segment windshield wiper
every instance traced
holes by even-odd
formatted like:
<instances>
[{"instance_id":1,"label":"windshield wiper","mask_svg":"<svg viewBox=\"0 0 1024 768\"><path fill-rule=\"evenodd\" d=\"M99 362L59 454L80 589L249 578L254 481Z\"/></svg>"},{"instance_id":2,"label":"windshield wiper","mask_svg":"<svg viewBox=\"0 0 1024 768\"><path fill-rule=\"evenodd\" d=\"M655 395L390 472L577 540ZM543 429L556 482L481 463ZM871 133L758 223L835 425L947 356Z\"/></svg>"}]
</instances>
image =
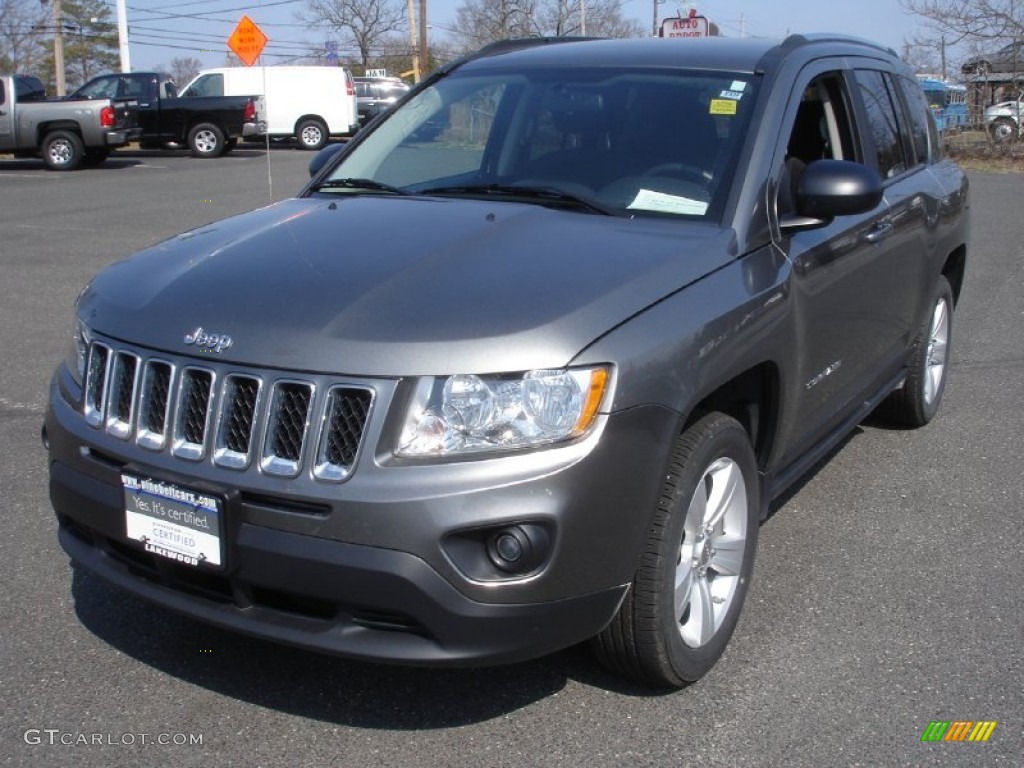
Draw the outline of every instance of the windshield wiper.
<instances>
[{"instance_id":1,"label":"windshield wiper","mask_svg":"<svg viewBox=\"0 0 1024 768\"><path fill-rule=\"evenodd\" d=\"M520 186L515 185L488 184L480 185L445 186L418 190L418 194L429 195L463 194L473 196L517 198L544 203L575 206L608 216L622 216L621 212L585 197L573 194L554 187Z\"/></svg>"},{"instance_id":2,"label":"windshield wiper","mask_svg":"<svg viewBox=\"0 0 1024 768\"><path fill-rule=\"evenodd\" d=\"M408 195L413 194L404 189L366 178L342 178L340 179L330 179L314 184L310 191L317 191L325 189L338 189L369 190L401 195Z\"/></svg>"}]
</instances>

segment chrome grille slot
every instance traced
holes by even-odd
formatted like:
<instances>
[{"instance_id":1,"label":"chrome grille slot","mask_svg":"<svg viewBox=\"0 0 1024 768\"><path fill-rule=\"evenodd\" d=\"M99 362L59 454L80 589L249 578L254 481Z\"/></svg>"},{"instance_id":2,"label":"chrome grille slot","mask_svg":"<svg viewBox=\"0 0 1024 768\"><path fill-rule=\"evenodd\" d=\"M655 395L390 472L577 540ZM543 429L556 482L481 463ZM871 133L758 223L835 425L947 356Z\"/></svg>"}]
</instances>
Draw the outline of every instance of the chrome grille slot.
<instances>
[{"instance_id":1,"label":"chrome grille slot","mask_svg":"<svg viewBox=\"0 0 1024 768\"><path fill-rule=\"evenodd\" d=\"M236 469L246 468L250 461L252 441L256 414L261 388L261 381L254 377L239 375L229 375L225 380L221 403L221 410L217 430L217 443L214 455L214 462L218 465Z\"/></svg>"},{"instance_id":2,"label":"chrome grille slot","mask_svg":"<svg viewBox=\"0 0 1024 768\"><path fill-rule=\"evenodd\" d=\"M205 444L209 426L215 375L210 370L196 368L185 368L182 373L178 394L172 451L175 456L191 460L201 460L205 454Z\"/></svg>"},{"instance_id":3,"label":"chrome grille slot","mask_svg":"<svg viewBox=\"0 0 1024 768\"><path fill-rule=\"evenodd\" d=\"M139 360L138 356L122 351L113 353L110 377L110 389L107 409L106 426L107 432L121 439L128 439L131 433L136 392L136 378Z\"/></svg>"},{"instance_id":4,"label":"chrome grille slot","mask_svg":"<svg viewBox=\"0 0 1024 768\"><path fill-rule=\"evenodd\" d=\"M91 346L86 371L84 417L91 426L97 427L103 424L109 376L110 348L100 343L95 343Z\"/></svg>"},{"instance_id":5,"label":"chrome grille slot","mask_svg":"<svg viewBox=\"0 0 1024 768\"><path fill-rule=\"evenodd\" d=\"M156 360L149 360L144 364L141 385L141 392L138 409L138 428L136 440L139 445L152 450L162 450L166 443L167 426L169 413L171 380L174 368L168 363Z\"/></svg>"},{"instance_id":6,"label":"chrome grille slot","mask_svg":"<svg viewBox=\"0 0 1024 768\"><path fill-rule=\"evenodd\" d=\"M305 471L307 479L326 482L343 482L353 473L376 396L371 386L333 382L322 374L274 379L272 374L214 361L200 365L183 365L185 359L149 357L144 350L123 348L108 341L93 340L89 345L83 385L83 414L88 424L118 439L132 442L142 448L194 462L207 461L214 466L232 471L251 471L276 477L295 478Z\"/></svg>"},{"instance_id":7,"label":"chrome grille slot","mask_svg":"<svg viewBox=\"0 0 1024 768\"><path fill-rule=\"evenodd\" d=\"M324 421L318 446L317 457L314 469L314 476L321 480L340 481L346 478L354 465L374 395L371 390L338 386L331 389L328 394Z\"/></svg>"},{"instance_id":8,"label":"chrome grille slot","mask_svg":"<svg viewBox=\"0 0 1024 768\"><path fill-rule=\"evenodd\" d=\"M270 408L261 466L265 473L284 476L294 476L298 474L301 464L303 447L309 424L310 407L313 400L314 388L310 383L284 381L276 383Z\"/></svg>"}]
</instances>

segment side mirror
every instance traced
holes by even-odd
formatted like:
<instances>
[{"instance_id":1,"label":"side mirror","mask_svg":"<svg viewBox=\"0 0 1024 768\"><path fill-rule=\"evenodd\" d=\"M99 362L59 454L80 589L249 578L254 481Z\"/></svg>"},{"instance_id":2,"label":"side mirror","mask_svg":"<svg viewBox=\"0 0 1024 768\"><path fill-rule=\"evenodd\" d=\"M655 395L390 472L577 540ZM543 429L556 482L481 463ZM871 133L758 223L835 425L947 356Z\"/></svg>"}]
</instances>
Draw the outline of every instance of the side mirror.
<instances>
[{"instance_id":1,"label":"side mirror","mask_svg":"<svg viewBox=\"0 0 1024 768\"><path fill-rule=\"evenodd\" d=\"M883 182L875 170L863 164L847 161L824 159L812 162L805 167L801 173L797 184L795 206L797 215L784 217L780 222L782 230L798 230L819 226L836 217L866 213L875 208L883 200Z\"/></svg>"},{"instance_id":2,"label":"side mirror","mask_svg":"<svg viewBox=\"0 0 1024 768\"><path fill-rule=\"evenodd\" d=\"M309 164L309 174L311 178L317 175L320 171L345 145L341 144L333 144L327 146L316 153Z\"/></svg>"}]
</instances>

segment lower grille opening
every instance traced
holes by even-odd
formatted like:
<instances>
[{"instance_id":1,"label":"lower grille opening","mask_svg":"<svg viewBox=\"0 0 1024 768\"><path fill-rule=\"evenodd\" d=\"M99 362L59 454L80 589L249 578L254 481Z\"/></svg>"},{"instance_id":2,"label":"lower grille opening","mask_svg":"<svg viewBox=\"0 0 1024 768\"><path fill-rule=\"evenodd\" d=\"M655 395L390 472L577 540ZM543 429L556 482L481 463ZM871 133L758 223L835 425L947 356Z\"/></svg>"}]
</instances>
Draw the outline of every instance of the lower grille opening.
<instances>
[{"instance_id":1,"label":"lower grille opening","mask_svg":"<svg viewBox=\"0 0 1024 768\"><path fill-rule=\"evenodd\" d=\"M261 587L253 586L251 590L251 595L254 605L309 618L324 620L331 620L335 618L338 612L336 604L330 601L307 597Z\"/></svg>"},{"instance_id":2,"label":"lower grille opening","mask_svg":"<svg viewBox=\"0 0 1024 768\"><path fill-rule=\"evenodd\" d=\"M352 609L351 614L353 623L371 629L386 631L409 633L424 636L428 634L422 624L412 617L406 614L398 612L389 612L365 609Z\"/></svg>"}]
</instances>

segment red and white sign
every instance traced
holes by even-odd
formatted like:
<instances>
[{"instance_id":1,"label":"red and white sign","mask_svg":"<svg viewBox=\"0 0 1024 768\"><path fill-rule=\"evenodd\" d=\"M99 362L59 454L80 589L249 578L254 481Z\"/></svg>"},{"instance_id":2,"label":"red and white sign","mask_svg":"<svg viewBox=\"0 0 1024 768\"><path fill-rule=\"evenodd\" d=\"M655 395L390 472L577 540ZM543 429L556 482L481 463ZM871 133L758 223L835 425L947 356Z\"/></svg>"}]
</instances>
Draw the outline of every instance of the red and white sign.
<instances>
[{"instance_id":1,"label":"red and white sign","mask_svg":"<svg viewBox=\"0 0 1024 768\"><path fill-rule=\"evenodd\" d=\"M695 38L709 36L709 23L706 17L697 15L696 9L690 9L688 17L671 17L663 20L659 33L659 37L670 38Z\"/></svg>"}]
</instances>

